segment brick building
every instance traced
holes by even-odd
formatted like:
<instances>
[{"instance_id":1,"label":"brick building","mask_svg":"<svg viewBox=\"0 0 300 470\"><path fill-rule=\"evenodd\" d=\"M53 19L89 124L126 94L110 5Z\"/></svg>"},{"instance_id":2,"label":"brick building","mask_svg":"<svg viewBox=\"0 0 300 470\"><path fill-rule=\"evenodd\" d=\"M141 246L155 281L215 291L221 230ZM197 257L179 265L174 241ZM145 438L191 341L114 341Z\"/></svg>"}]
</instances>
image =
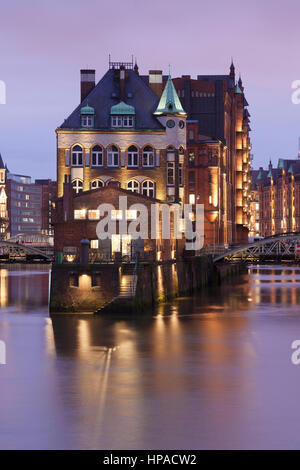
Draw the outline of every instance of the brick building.
<instances>
[{"instance_id":1,"label":"brick building","mask_svg":"<svg viewBox=\"0 0 300 470\"><path fill-rule=\"evenodd\" d=\"M271 161L267 170L261 169L252 172L258 193L259 205L259 234L264 237L282 233L293 232L300 232L300 159L289 159L279 158L277 168L273 168Z\"/></svg>"},{"instance_id":2,"label":"brick building","mask_svg":"<svg viewBox=\"0 0 300 470\"><path fill-rule=\"evenodd\" d=\"M151 232L153 220L151 216L151 207L154 205L159 208L162 201L140 194L120 188L117 182L111 181L106 185L99 188L74 193L73 185L71 181L67 175L63 188L63 196L55 201L56 208L53 221L55 234L54 247L56 255L61 254L62 261L71 262L79 261L81 252L81 240L89 240L89 261L93 262L114 259L134 259L138 251L141 259L156 261L172 260L181 256L185 240L174 240L174 221L171 215L170 232L170 239L162 239L162 218L158 217L157 234L156 238L151 237ZM129 224L137 220L140 216L140 208L141 203L146 209L146 233L144 238L135 239L130 235ZM97 224L106 217L115 222L115 233L112 233L110 238L102 240L97 237ZM120 197L126 197L126 210L120 206ZM108 206L102 214L99 208L100 204L111 205L111 210ZM125 222L125 230L120 230L120 224ZM173 206L172 202L168 204L169 208Z\"/></svg>"},{"instance_id":3,"label":"brick building","mask_svg":"<svg viewBox=\"0 0 300 470\"><path fill-rule=\"evenodd\" d=\"M250 214L249 206L250 174L250 133L248 105L241 78L236 82L234 65L231 64L229 75L198 75L196 80L187 75L172 80L187 115L187 124L188 182L186 190L187 199L195 200L205 205L205 245L247 242Z\"/></svg>"}]
</instances>

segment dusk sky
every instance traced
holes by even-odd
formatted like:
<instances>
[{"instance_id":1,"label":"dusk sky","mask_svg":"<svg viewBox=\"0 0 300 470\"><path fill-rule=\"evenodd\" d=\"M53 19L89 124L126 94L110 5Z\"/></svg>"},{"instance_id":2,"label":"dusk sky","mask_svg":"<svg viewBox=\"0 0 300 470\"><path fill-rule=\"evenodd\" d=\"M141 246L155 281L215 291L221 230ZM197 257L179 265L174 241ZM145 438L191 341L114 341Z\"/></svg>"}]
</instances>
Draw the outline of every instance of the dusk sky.
<instances>
[{"instance_id":1,"label":"dusk sky","mask_svg":"<svg viewBox=\"0 0 300 470\"><path fill-rule=\"evenodd\" d=\"M95 68L97 82L107 70L109 52L113 60L128 61L133 53L137 59L141 74L146 74L151 69L162 69L166 74L170 63L173 77L189 74L195 78L199 74L227 74L233 56L237 74L241 73L251 116L252 140L255 167L267 164L270 156L275 164L279 157L296 157L298 148L300 105L291 104L292 82L300 79L300 66L299 55L300 33L299 25L300 5L297 0L251 2L227 1L202 2L198 0L154 0L150 1L78 0L53 1L33 0L0 0L0 79L7 84L7 105L0 105L0 151L10 171L42 178L56 178L56 141L55 130L79 103L79 68Z\"/></svg>"}]
</instances>

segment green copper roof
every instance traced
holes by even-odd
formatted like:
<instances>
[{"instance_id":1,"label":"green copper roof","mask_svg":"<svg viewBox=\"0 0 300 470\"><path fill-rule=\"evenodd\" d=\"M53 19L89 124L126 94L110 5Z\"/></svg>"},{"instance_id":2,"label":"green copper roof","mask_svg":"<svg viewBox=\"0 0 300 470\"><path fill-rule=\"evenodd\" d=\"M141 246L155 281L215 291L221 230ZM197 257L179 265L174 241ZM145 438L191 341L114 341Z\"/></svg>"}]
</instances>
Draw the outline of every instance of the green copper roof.
<instances>
[{"instance_id":1,"label":"green copper roof","mask_svg":"<svg viewBox=\"0 0 300 470\"><path fill-rule=\"evenodd\" d=\"M260 180L262 177L262 173L260 169L258 176L257 175L257 180Z\"/></svg>"},{"instance_id":2,"label":"green copper roof","mask_svg":"<svg viewBox=\"0 0 300 470\"><path fill-rule=\"evenodd\" d=\"M94 115L95 113L95 112L94 108L88 105L88 102L87 105L81 108L80 113L80 114L89 115Z\"/></svg>"},{"instance_id":3,"label":"green copper roof","mask_svg":"<svg viewBox=\"0 0 300 470\"><path fill-rule=\"evenodd\" d=\"M272 170L270 169L268 173L267 177L270 177L268 178L272 177Z\"/></svg>"},{"instance_id":4,"label":"green copper roof","mask_svg":"<svg viewBox=\"0 0 300 470\"><path fill-rule=\"evenodd\" d=\"M278 161L278 169L283 168L284 168L284 160L280 158Z\"/></svg>"},{"instance_id":5,"label":"green copper roof","mask_svg":"<svg viewBox=\"0 0 300 470\"><path fill-rule=\"evenodd\" d=\"M122 101L121 102L111 107L111 115L135 115L135 109L134 107L129 105Z\"/></svg>"},{"instance_id":6,"label":"green copper roof","mask_svg":"<svg viewBox=\"0 0 300 470\"><path fill-rule=\"evenodd\" d=\"M288 173L293 173L293 166L291 165L288 170Z\"/></svg>"},{"instance_id":7,"label":"green copper roof","mask_svg":"<svg viewBox=\"0 0 300 470\"><path fill-rule=\"evenodd\" d=\"M242 94L242 92L239 86L237 84L235 88L235 93L238 94Z\"/></svg>"},{"instance_id":8,"label":"green copper roof","mask_svg":"<svg viewBox=\"0 0 300 470\"><path fill-rule=\"evenodd\" d=\"M187 115L182 107L182 106L174 86L172 81L170 75L169 76L166 85L162 94L157 108L153 115L172 114L176 114Z\"/></svg>"}]
</instances>

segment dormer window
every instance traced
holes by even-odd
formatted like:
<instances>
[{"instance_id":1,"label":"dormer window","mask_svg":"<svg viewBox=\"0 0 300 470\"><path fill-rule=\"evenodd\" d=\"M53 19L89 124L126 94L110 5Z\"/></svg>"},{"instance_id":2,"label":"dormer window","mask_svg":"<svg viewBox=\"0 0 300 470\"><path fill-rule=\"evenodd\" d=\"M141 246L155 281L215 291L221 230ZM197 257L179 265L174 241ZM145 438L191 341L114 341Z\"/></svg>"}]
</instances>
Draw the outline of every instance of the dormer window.
<instances>
[{"instance_id":1,"label":"dormer window","mask_svg":"<svg viewBox=\"0 0 300 470\"><path fill-rule=\"evenodd\" d=\"M81 115L81 126L84 127L91 128L89 127L94 127L94 116L83 115L82 117Z\"/></svg>"},{"instance_id":2,"label":"dormer window","mask_svg":"<svg viewBox=\"0 0 300 470\"><path fill-rule=\"evenodd\" d=\"M80 111L81 119L81 127L86 128L90 128L94 127L94 122L95 112L94 108L90 106L87 104L86 106L82 107Z\"/></svg>"},{"instance_id":3,"label":"dormer window","mask_svg":"<svg viewBox=\"0 0 300 470\"><path fill-rule=\"evenodd\" d=\"M135 111L134 107L125 103L126 102L121 102L111 107L111 127L114 128L133 128L135 123L134 121Z\"/></svg>"}]
</instances>

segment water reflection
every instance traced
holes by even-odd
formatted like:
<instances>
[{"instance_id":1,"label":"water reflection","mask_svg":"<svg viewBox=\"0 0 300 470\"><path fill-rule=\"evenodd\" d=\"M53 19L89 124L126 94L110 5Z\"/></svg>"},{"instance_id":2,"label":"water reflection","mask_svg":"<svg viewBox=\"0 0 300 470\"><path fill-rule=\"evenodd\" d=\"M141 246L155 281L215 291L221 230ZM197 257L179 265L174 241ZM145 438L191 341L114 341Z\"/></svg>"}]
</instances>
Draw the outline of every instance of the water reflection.
<instances>
[{"instance_id":1,"label":"water reflection","mask_svg":"<svg viewBox=\"0 0 300 470\"><path fill-rule=\"evenodd\" d=\"M297 405L300 375L296 367L290 365L290 344L300 333L299 301L297 284L300 277L300 267L249 267L249 272L229 284L209 289L194 297L179 298L172 302L158 305L153 315L146 315L135 318L121 317L117 318L83 315L59 315L49 318L47 312L47 299L38 290L44 291L47 284L47 276L43 270L40 275L26 272L18 276L8 269L1 279L0 339L4 338L8 346L8 365L0 369L1 396L0 405L0 448L87 448L92 449L237 448L292 447L297 445L297 436L300 429L300 411ZM16 306L24 300L25 307L24 316ZM19 297L20 284L27 288L27 294ZM39 304L41 310L32 310L27 306Z\"/></svg>"}]
</instances>

